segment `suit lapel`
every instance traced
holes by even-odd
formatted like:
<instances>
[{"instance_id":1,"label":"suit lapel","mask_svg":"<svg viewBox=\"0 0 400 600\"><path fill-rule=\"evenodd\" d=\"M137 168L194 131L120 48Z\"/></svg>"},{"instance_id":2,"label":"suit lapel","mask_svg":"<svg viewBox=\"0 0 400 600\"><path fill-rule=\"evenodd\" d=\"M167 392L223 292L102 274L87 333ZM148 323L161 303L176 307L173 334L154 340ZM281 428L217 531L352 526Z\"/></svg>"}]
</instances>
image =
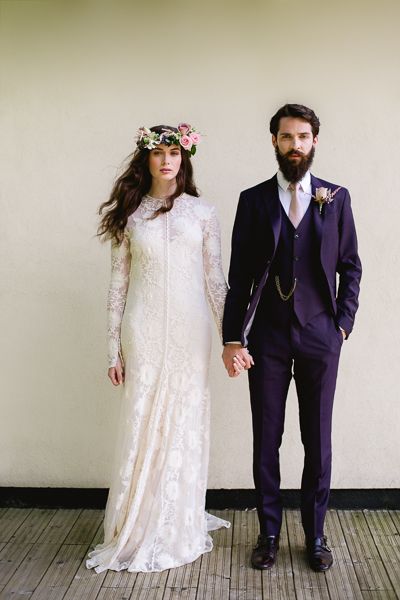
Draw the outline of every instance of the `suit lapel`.
<instances>
[{"instance_id":1,"label":"suit lapel","mask_svg":"<svg viewBox=\"0 0 400 600\"><path fill-rule=\"evenodd\" d=\"M281 227L281 206L278 189L278 184L276 175L269 181L270 185L265 192L265 200L267 208L274 237L274 255L275 253L279 239Z\"/></svg>"},{"instance_id":2,"label":"suit lapel","mask_svg":"<svg viewBox=\"0 0 400 600\"><path fill-rule=\"evenodd\" d=\"M327 283L332 303L333 310L335 310L335 301L329 281L328 272L326 266L326 260L325 253L329 247L326 243L330 236L326 235L329 230L328 223L329 219L332 219L332 209L331 204L323 205L321 214L320 211L319 204L312 198L311 202L313 203L313 213L315 230L320 247L320 261ZM321 187L326 187L318 179L311 175L312 194L315 198L316 192L316 188Z\"/></svg>"},{"instance_id":3,"label":"suit lapel","mask_svg":"<svg viewBox=\"0 0 400 600\"><path fill-rule=\"evenodd\" d=\"M323 234L324 220L325 222L324 215L320 215L319 205L314 199L316 192L316 188L320 187L321 182L315 177L311 173L311 192L313 197L311 199L313 215L315 230L320 248L322 247Z\"/></svg>"}]
</instances>

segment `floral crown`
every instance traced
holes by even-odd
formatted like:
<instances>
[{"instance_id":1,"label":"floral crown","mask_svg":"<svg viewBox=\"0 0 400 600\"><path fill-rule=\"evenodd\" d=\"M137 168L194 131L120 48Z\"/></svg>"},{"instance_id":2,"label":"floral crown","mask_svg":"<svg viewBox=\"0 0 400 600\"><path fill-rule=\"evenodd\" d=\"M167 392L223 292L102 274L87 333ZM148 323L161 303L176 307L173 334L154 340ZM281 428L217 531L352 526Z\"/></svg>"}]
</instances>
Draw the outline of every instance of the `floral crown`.
<instances>
[{"instance_id":1,"label":"floral crown","mask_svg":"<svg viewBox=\"0 0 400 600\"><path fill-rule=\"evenodd\" d=\"M188 151L190 156L193 156L196 152L196 148L201 140L201 136L189 123L180 123L178 126L176 131L166 128L160 133L154 132L145 127L140 127L137 133L136 141L138 148L151 150L160 144L172 145L173 144L179 145L183 148Z\"/></svg>"}]
</instances>

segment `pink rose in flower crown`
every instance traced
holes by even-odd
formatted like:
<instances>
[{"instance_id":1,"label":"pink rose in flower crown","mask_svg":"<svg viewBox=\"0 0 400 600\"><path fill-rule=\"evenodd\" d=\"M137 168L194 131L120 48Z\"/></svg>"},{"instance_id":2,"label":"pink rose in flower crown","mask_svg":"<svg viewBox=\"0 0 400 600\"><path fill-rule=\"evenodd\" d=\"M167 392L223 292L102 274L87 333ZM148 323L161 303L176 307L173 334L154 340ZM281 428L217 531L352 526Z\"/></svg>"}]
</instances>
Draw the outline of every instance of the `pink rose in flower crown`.
<instances>
[{"instance_id":1,"label":"pink rose in flower crown","mask_svg":"<svg viewBox=\"0 0 400 600\"><path fill-rule=\"evenodd\" d=\"M178 129L181 134L183 135L187 135L189 132L191 128L191 125L183 122L178 125Z\"/></svg>"},{"instance_id":2,"label":"pink rose in flower crown","mask_svg":"<svg viewBox=\"0 0 400 600\"><path fill-rule=\"evenodd\" d=\"M180 140L180 143L183 148L189 151L191 150L193 143L192 139L187 135L183 135Z\"/></svg>"},{"instance_id":3,"label":"pink rose in flower crown","mask_svg":"<svg viewBox=\"0 0 400 600\"><path fill-rule=\"evenodd\" d=\"M189 137L190 137L193 143L193 144L197 145L201 140L201 135L195 132L192 132Z\"/></svg>"}]
</instances>

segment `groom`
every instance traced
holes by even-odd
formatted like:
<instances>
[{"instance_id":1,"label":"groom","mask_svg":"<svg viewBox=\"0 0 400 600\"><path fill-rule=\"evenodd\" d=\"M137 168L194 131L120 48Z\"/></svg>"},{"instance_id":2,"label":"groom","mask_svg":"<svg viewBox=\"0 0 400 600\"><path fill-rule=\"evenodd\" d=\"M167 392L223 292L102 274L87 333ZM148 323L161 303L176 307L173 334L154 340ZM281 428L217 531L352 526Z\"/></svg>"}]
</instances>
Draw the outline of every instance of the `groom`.
<instances>
[{"instance_id":1,"label":"groom","mask_svg":"<svg viewBox=\"0 0 400 600\"><path fill-rule=\"evenodd\" d=\"M253 471L256 491L260 533L251 561L254 568L267 569L273 566L277 555L282 517L279 453L284 426L285 404L290 381L294 377L298 397L301 435L305 455L301 487L301 512L309 565L316 571L326 571L334 562L324 534L324 521L329 498L331 471L331 427L333 403L341 345L350 335L358 305L361 265L357 251L357 238L347 189L317 178L310 173L319 131L319 121L312 109L297 104L287 104L278 110L269 123L279 169L272 178L241 193L232 236L232 251L229 275L230 288L226 300L223 323L224 363L230 376L235 376L244 368L249 370L249 380L254 440Z\"/></svg>"}]
</instances>

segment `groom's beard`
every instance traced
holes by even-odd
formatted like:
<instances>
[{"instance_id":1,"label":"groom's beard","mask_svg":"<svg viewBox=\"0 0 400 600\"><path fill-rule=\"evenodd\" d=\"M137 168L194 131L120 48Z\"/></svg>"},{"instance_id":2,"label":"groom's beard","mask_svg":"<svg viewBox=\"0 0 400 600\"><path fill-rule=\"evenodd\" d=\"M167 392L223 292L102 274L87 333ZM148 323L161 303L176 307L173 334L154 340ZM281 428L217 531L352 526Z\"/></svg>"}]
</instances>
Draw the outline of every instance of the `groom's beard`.
<instances>
[{"instance_id":1,"label":"groom's beard","mask_svg":"<svg viewBox=\"0 0 400 600\"><path fill-rule=\"evenodd\" d=\"M315 147L313 146L308 155L302 154L300 160L295 162L289 159L291 154L301 154L298 152L290 151L284 155L280 153L277 145L275 148L276 157L280 168L286 180L292 183L296 183L300 181L311 167L314 157L315 151Z\"/></svg>"}]
</instances>

